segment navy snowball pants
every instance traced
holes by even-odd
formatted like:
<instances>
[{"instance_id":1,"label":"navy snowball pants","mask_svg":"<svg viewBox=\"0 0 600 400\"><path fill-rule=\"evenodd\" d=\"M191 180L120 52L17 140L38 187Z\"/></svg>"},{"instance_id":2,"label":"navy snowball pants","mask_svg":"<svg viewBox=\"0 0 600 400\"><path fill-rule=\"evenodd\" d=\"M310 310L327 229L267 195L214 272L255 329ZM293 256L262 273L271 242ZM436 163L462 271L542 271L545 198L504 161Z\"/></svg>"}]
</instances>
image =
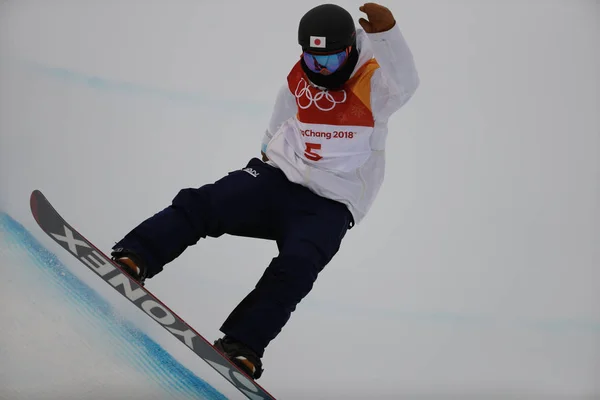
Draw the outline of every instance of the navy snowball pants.
<instances>
[{"instance_id":1,"label":"navy snowball pants","mask_svg":"<svg viewBox=\"0 0 600 400\"><path fill-rule=\"evenodd\" d=\"M203 237L218 237L224 234L275 240L280 253L273 259L254 288L233 311L223 324L220 330L250 347L262 357L269 342L277 336L289 319L296 306L311 290L319 272L326 266L339 249L342 239L353 222L351 214L344 204L318 196L304 186L290 182L282 171L253 157L245 168L231 172L216 182L197 188L182 189L174 198L171 205L141 223L112 248L128 248L140 257L148 269L148 278L158 274L166 264L178 257L187 247L195 244Z\"/></svg>"}]
</instances>

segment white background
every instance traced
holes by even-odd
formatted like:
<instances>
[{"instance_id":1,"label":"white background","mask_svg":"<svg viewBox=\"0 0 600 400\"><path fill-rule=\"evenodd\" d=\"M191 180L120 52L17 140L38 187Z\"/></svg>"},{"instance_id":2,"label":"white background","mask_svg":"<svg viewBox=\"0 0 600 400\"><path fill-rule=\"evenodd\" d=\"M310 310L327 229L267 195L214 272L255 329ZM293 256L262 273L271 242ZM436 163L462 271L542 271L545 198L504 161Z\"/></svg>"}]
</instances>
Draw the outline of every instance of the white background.
<instances>
[{"instance_id":1,"label":"white background","mask_svg":"<svg viewBox=\"0 0 600 400\"><path fill-rule=\"evenodd\" d=\"M408 0L387 2L413 52L422 83L414 97L390 122L386 181L369 216L346 236L343 246L264 357L265 373L259 382L280 398L489 398L600 398L600 57L600 7L597 1ZM0 3L0 206L50 246L29 215L28 196L33 189L41 189L72 224L105 251L138 223L168 205L179 189L209 183L257 156L276 93L301 51L296 43L297 21L318 1L161 1L81 2L11 1ZM210 340L219 337L218 326L253 286L277 250L273 242L223 236L199 242L146 286ZM360 2L340 2L358 19ZM91 275L81 274L90 285L99 284Z\"/></svg>"}]
</instances>

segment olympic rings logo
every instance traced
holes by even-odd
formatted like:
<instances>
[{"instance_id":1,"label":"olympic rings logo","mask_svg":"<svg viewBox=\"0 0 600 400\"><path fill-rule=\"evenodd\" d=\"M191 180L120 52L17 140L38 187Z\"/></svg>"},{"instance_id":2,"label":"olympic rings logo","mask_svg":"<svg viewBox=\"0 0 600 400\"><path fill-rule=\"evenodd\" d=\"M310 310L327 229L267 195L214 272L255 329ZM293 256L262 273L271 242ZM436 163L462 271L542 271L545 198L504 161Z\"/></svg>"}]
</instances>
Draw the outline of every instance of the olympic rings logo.
<instances>
[{"instance_id":1,"label":"olympic rings logo","mask_svg":"<svg viewBox=\"0 0 600 400\"><path fill-rule=\"evenodd\" d=\"M302 78L301 78L294 93L297 100L298 107L305 110L314 104L320 111L330 111L334 109L337 104L345 103L347 95L345 90L334 93L344 97L341 99L336 99L332 93L326 90L320 90L310 85Z\"/></svg>"}]
</instances>

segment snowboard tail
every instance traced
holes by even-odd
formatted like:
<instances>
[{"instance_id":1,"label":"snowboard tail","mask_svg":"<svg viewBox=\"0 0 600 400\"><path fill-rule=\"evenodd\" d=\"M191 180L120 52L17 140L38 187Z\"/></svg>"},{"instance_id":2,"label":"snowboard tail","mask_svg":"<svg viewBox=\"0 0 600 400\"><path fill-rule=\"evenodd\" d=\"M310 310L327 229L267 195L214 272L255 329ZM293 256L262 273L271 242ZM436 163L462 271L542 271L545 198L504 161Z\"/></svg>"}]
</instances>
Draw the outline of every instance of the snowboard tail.
<instances>
[{"instance_id":1,"label":"snowboard tail","mask_svg":"<svg viewBox=\"0 0 600 400\"><path fill-rule=\"evenodd\" d=\"M39 189L31 193L30 202L31 212L41 229L50 237L101 278L184 344L213 368L248 398L254 400L276 400L270 394L234 364L208 341L191 327L148 290L133 279L117 264L96 247L63 219Z\"/></svg>"}]
</instances>

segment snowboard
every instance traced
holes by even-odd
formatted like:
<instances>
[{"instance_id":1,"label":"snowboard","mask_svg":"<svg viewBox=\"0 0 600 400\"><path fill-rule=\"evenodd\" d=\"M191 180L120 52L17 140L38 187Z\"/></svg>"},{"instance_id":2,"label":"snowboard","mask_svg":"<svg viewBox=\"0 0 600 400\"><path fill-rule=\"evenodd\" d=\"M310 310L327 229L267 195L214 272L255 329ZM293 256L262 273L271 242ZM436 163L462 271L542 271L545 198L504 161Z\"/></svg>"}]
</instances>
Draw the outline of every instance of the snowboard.
<instances>
[{"instance_id":1,"label":"snowboard","mask_svg":"<svg viewBox=\"0 0 600 400\"><path fill-rule=\"evenodd\" d=\"M54 208L40 190L34 190L30 197L30 207L34 218L42 230L51 238L118 292L179 340L213 368L249 399L253 400L276 399L234 364L208 341L178 316L148 290L125 273L121 268L70 225L65 220Z\"/></svg>"}]
</instances>

